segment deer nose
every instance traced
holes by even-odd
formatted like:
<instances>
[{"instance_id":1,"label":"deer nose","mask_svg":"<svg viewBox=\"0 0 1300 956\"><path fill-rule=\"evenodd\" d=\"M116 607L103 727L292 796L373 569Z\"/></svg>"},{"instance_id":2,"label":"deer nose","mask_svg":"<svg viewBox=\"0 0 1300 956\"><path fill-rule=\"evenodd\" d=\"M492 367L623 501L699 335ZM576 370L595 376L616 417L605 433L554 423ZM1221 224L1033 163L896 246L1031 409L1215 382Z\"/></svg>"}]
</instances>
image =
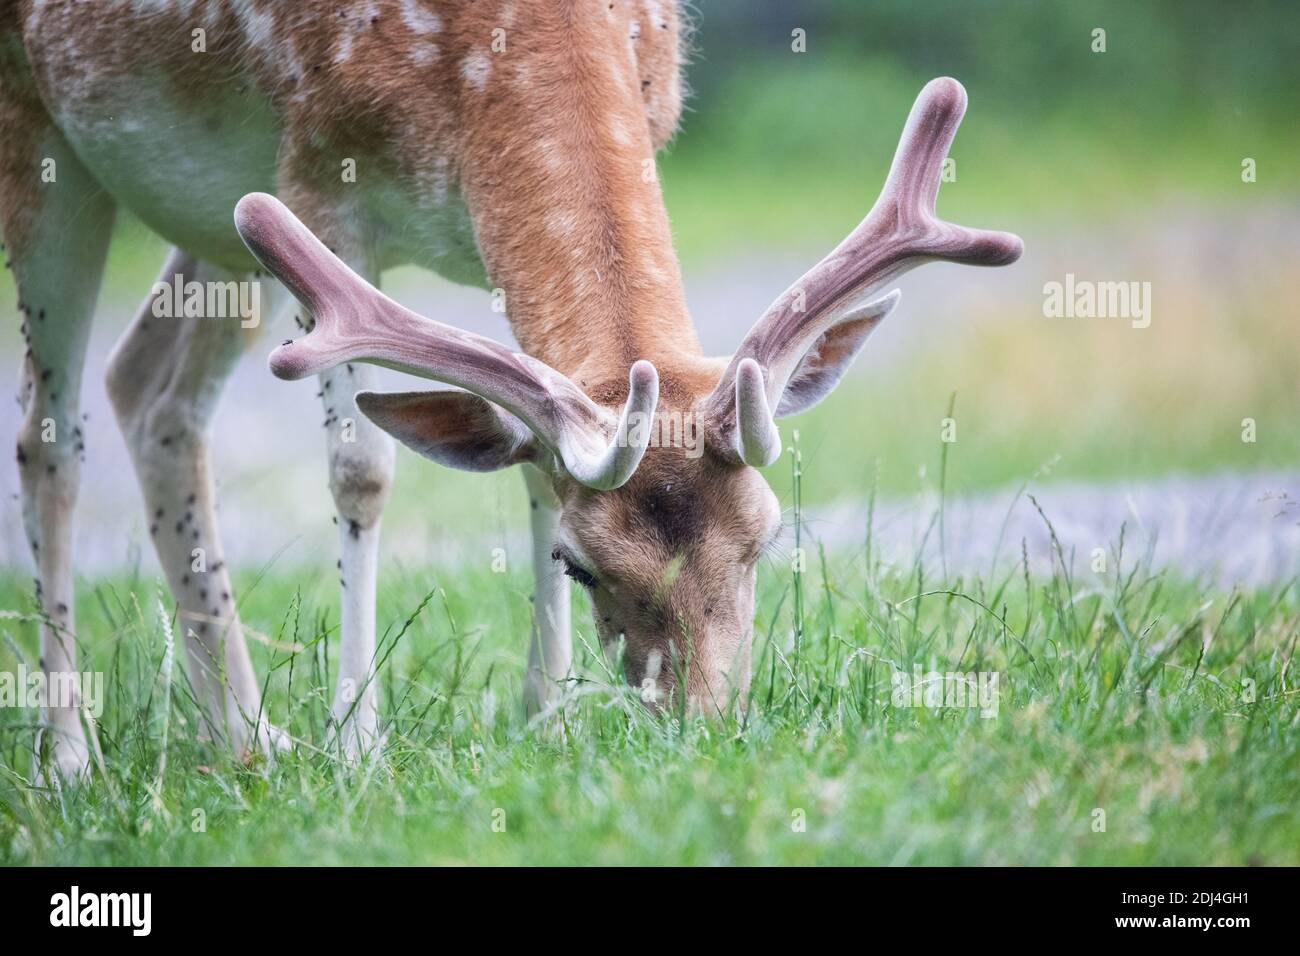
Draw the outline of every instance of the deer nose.
<instances>
[{"instance_id":1,"label":"deer nose","mask_svg":"<svg viewBox=\"0 0 1300 956\"><path fill-rule=\"evenodd\" d=\"M708 632L705 640L697 644L697 652L686 678L686 696L688 711L707 716L723 716L730 711L734 703L742 701L748 692L750 680L750 658L748 641L744 635L738 640L733 630L719 630Z\"/></svg>"}]
</instances>

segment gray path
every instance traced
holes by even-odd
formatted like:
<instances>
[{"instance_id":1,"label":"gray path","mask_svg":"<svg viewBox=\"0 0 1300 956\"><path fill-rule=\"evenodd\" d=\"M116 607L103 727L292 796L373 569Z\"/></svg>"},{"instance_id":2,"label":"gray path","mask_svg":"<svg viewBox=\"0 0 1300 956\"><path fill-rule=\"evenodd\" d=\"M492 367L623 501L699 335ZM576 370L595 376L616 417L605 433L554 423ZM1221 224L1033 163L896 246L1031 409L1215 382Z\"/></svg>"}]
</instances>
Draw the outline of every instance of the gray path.
<instances>
[{"instance_id":1,"label":"gray path","mask_svg":"<svg viewBox=\"0 0 1300 956\"><path fill-rule=\"evenodd\" d=\"M1115 568L1115 553L1123 531L1125 570L1140 558L1156 568L1174 569L1182 577L1224 587L1280 582L1300 575L1300 473L1221 474L1208 476L1174 476L1139 483L1110 485L1058 484L1009 489L945 502L942 544L936 519L938 498L888 499L878 502L872 522L874 545L888 561L910 563L920 552L932 580L946 563L950 574L986 573L994 566L1003 571L1021 561L1022 543L1034 573L1049 573L1056 559L1045 514L1075 575L1091 574L1095 548L1104 549L1107 570ZM830 547L863 547L868 510L861 502L848 502L810 511L807 527Z\"/></svg>"},{"instance_id":2,"label":"gray path","mask_svg":"<svg viewBox=\"0 0 1300 956\"><path fill-rule=\"evenodd\" d=\"M1247 269L1258 244L1295 245L1300 238L1300 217L1292 210L1260 211L1241 217L1233 230L1212 227L1203 214L1164 215L1158 227L1145 219L1123 230L1024 229L1027 253L1022 263L1008 270L978 270L938 263L903 278L904 300L897 314L876 333L853 374L869 375L924 348L959 348L975 322L1041 323L1042 284L1069 269L1081 275L1128 275L1114 264L1140 254L1148 271L1179 277L1214 268L1221 275ZM1086 562L1093 547L1112 547L1122 522L1128 521L1130 554L1149 549L1154 561L1223 582L1277 580L1297 573L1300 474L1256 474L1192 478L1170 477L1138 485L1100 488L1058 484L1034 489L1066 546ZM288 330L273 327L236 371L223 397L214 442L227 553L234 564L259 565L275 557L288 565L316 563L335 548L325 476L320 409L313 382L279 383L268 374L263 356ZM98 573L140 561L145 570L154 567L150 546L140 547L145 526L129 460L109 410L103 386L104 360L133 310L133 302L105 302L93 333L82 402L89 415L77 551L79 573ZM824 249L801 255L741 254L729 264L686 269L688 298L707 351L726 353L765 306ZM503 542L524 562L527 552L518 533L485 517L479 534L440 535L433 516L457 503L439 500L433 480L427 521L387 526L387 559L446 561L481 555ZM411 270L399 270L385 280L394 297L431 316L508 341L508 329L483 292L459 288ZM1012 495L1011 490L948 503L945 526L949 570L986 570ZM910 560L933 503L902 498L879 503L876 535L889 557ZM0 462L0 567L30 568L16 497L16 472L6 452ZM851 502L810 513L809 527L832 547L859 547L866 523L861 502ZM1039 567L1047 567L1047 534L1034 509L1022 500L1011 511L1002 551L1003 560L1015 560L1022 537ZM0 395L16 394L19 345L15 328L0 328ZM16 403L0 402L0 436L8 447L19 421ZM517 478L485 480L483 498L519 493ZM385 387L410 388L409 379L387 372ZM0 311L12 312L12 289L0 294ZM927 561L938 559L937 538L928 544Z\"/></svg>"}]
</instances>

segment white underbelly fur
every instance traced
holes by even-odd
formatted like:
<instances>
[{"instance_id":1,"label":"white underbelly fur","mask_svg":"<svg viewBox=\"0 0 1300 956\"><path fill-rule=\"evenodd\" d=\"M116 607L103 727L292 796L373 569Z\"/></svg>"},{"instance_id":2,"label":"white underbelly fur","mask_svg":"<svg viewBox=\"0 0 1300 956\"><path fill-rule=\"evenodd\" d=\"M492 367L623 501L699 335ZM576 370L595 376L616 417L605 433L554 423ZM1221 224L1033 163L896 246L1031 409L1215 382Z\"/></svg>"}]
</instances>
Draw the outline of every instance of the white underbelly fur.
<instances>
[{"instance_id":1,"label":"white underbelly fur","mask_svg":"<svg viewBox=\"0 0 1300 956\"><path fill-rule=\"evenodd\" d=\"M233 228L233 207L248 191L274 192L280 127L272 107L250 83L242 93L233 85L181 106L169 97L165 79L153 81L95 81L91 97L60 97L55 121L89 170L117 200L167 241L204 260L238 271L254 265ZM372 257L383 268L409 263L431 269L453 281L484 286L484 273L467 210L454 187L419 197L366 173L366 157L357 157L358 175L347 210L366 239L373 242Z\"/></svg>"}]
</instances>

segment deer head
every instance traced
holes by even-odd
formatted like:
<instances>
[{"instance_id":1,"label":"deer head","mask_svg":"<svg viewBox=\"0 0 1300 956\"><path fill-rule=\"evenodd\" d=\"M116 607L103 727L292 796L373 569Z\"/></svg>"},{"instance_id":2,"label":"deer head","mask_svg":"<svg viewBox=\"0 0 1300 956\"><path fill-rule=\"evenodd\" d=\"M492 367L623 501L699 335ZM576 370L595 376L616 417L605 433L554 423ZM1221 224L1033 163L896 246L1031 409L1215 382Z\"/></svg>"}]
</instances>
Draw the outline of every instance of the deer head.
<instances>
[{"instance_id":1,"label":"deer head","mask_svg":"<svg viewBox=\"0 0 1300 956\"><path fill-rule=\"evenodd\" d=\"M236 227L251 251L316 317L309 336L276 348L269 360L274 374L295 379L350 360L377 363L454 386L462 391L358 395L358 405L375 423L418 452L448 466L483 471L528 462L550 475L562 511L553 555L591 594L597 628L603 640L626 639L626 674L635 685L651 678L661 701L679 692L704 711L719 709L747 687L756 563L781 526L778 501L756 469L774 462L782 448L775 419L808 410L834 389L872 331L898 302L898 291L876 298L882 287L922 262L939 259L978 265L1010 265L1023 248L1014 235L968 229L939 220L934 211L942 165L967 104L964 89L945 77L927 84L911 111L882 193L867 217L844 241L779 297L751 329L729 361L697 358L661 407L657 369L643 359L624 369L628 384L613 403L599 404L560 371L489 340L416 315L384 296L346 267L277 200L261 193L244 196L235 212ZM704 446L663 441L662 421L699 424Z\"/></svg>"}]
</instances>

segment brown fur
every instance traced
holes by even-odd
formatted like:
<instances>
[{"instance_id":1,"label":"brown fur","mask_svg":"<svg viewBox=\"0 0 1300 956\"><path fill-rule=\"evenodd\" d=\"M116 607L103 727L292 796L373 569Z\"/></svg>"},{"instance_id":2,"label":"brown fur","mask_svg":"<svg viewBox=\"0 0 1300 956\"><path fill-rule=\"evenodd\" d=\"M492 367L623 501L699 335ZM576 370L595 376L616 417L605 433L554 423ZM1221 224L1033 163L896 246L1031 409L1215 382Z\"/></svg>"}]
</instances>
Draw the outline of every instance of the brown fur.
<instances>
[{"instance_id":1,"label":"brown fur","mask_svg":"<svg viewBox=\"0 0 1300 956\"><path fill-rule=\"evenodd\" d=\"M627 640L625 666L633 685L651 677L662 700L673 694L684 674L686 698L706 710L722 709L732 693L742 693L748 682L748 659L756 563L781 524L774 496L756 470L738 468L709 453L693 459L678 448L650 448L630 482L615 491L594 492L571 483L561 483L564 534L577 548L560 547L564 557L591 571L598 580L592 592L598 631L606 643L622 635ZM658 653L661 665L646 671L652 654Z\"/></svg>"},{"instance_id":2,"label":"brown fur","mask_svg":"<svg viewBox=\"0 0 1300 956\"><path fill-rule=\"evenodd\" d=\"M417 34L407 24L399 0L359 2L249 0L271 29L258 43L227 0L196 0L187 15L176 9L144 12L128 2L48 2L28 26L33 0L6 0L0 7L0 49L16 50L20 36L30 63L0 67L0 108L8 144L0 148L0 166L16 167L0 199L10 220L29 208L34 131L50 123L32 95L16 95L34 82L46 104L94 96L95 78L157 68L178 95L200 101L218 87L253 85L269 98L283 127L278 176L280 197L331 245L345 244L350 224L335 224L346 186L337 175L339 157L362 154L417 194L440 169L466 196L492 286L503 288L515 333L526 352L591 385L608 372L607 356L616 355L624 367L648 357L669 377L691 373L698 348L686 307L659 186L652 176L654 152L675 130L681 106L679 23L674 4L664 0L658 20L641 0L520 0L514 3L413 0L441 23L437 34ZM465 62L480 56L491 68L481 91L464 74ZM206 30L207 54L192 54L189 34L197 26ZM412 49L437 48L426 62L413 63ZM505 51L491 52L495 29L504 29Z\"/></svg>"},{"instance_id":3,"label":"brown fur","mask_svg":"<svg viewBox=\"0 0 1300 956\"><path fill-rule=\"evenodd\" d=\"M49 123L32 79L25 52L16 30L12 28L16 14L15 0L0 0L0 90L5 94L0 96L0 219L7 248L24 249L39 203L39 170L34 163L41 137L49 128Z\"/></svg>"}]
</instances>

